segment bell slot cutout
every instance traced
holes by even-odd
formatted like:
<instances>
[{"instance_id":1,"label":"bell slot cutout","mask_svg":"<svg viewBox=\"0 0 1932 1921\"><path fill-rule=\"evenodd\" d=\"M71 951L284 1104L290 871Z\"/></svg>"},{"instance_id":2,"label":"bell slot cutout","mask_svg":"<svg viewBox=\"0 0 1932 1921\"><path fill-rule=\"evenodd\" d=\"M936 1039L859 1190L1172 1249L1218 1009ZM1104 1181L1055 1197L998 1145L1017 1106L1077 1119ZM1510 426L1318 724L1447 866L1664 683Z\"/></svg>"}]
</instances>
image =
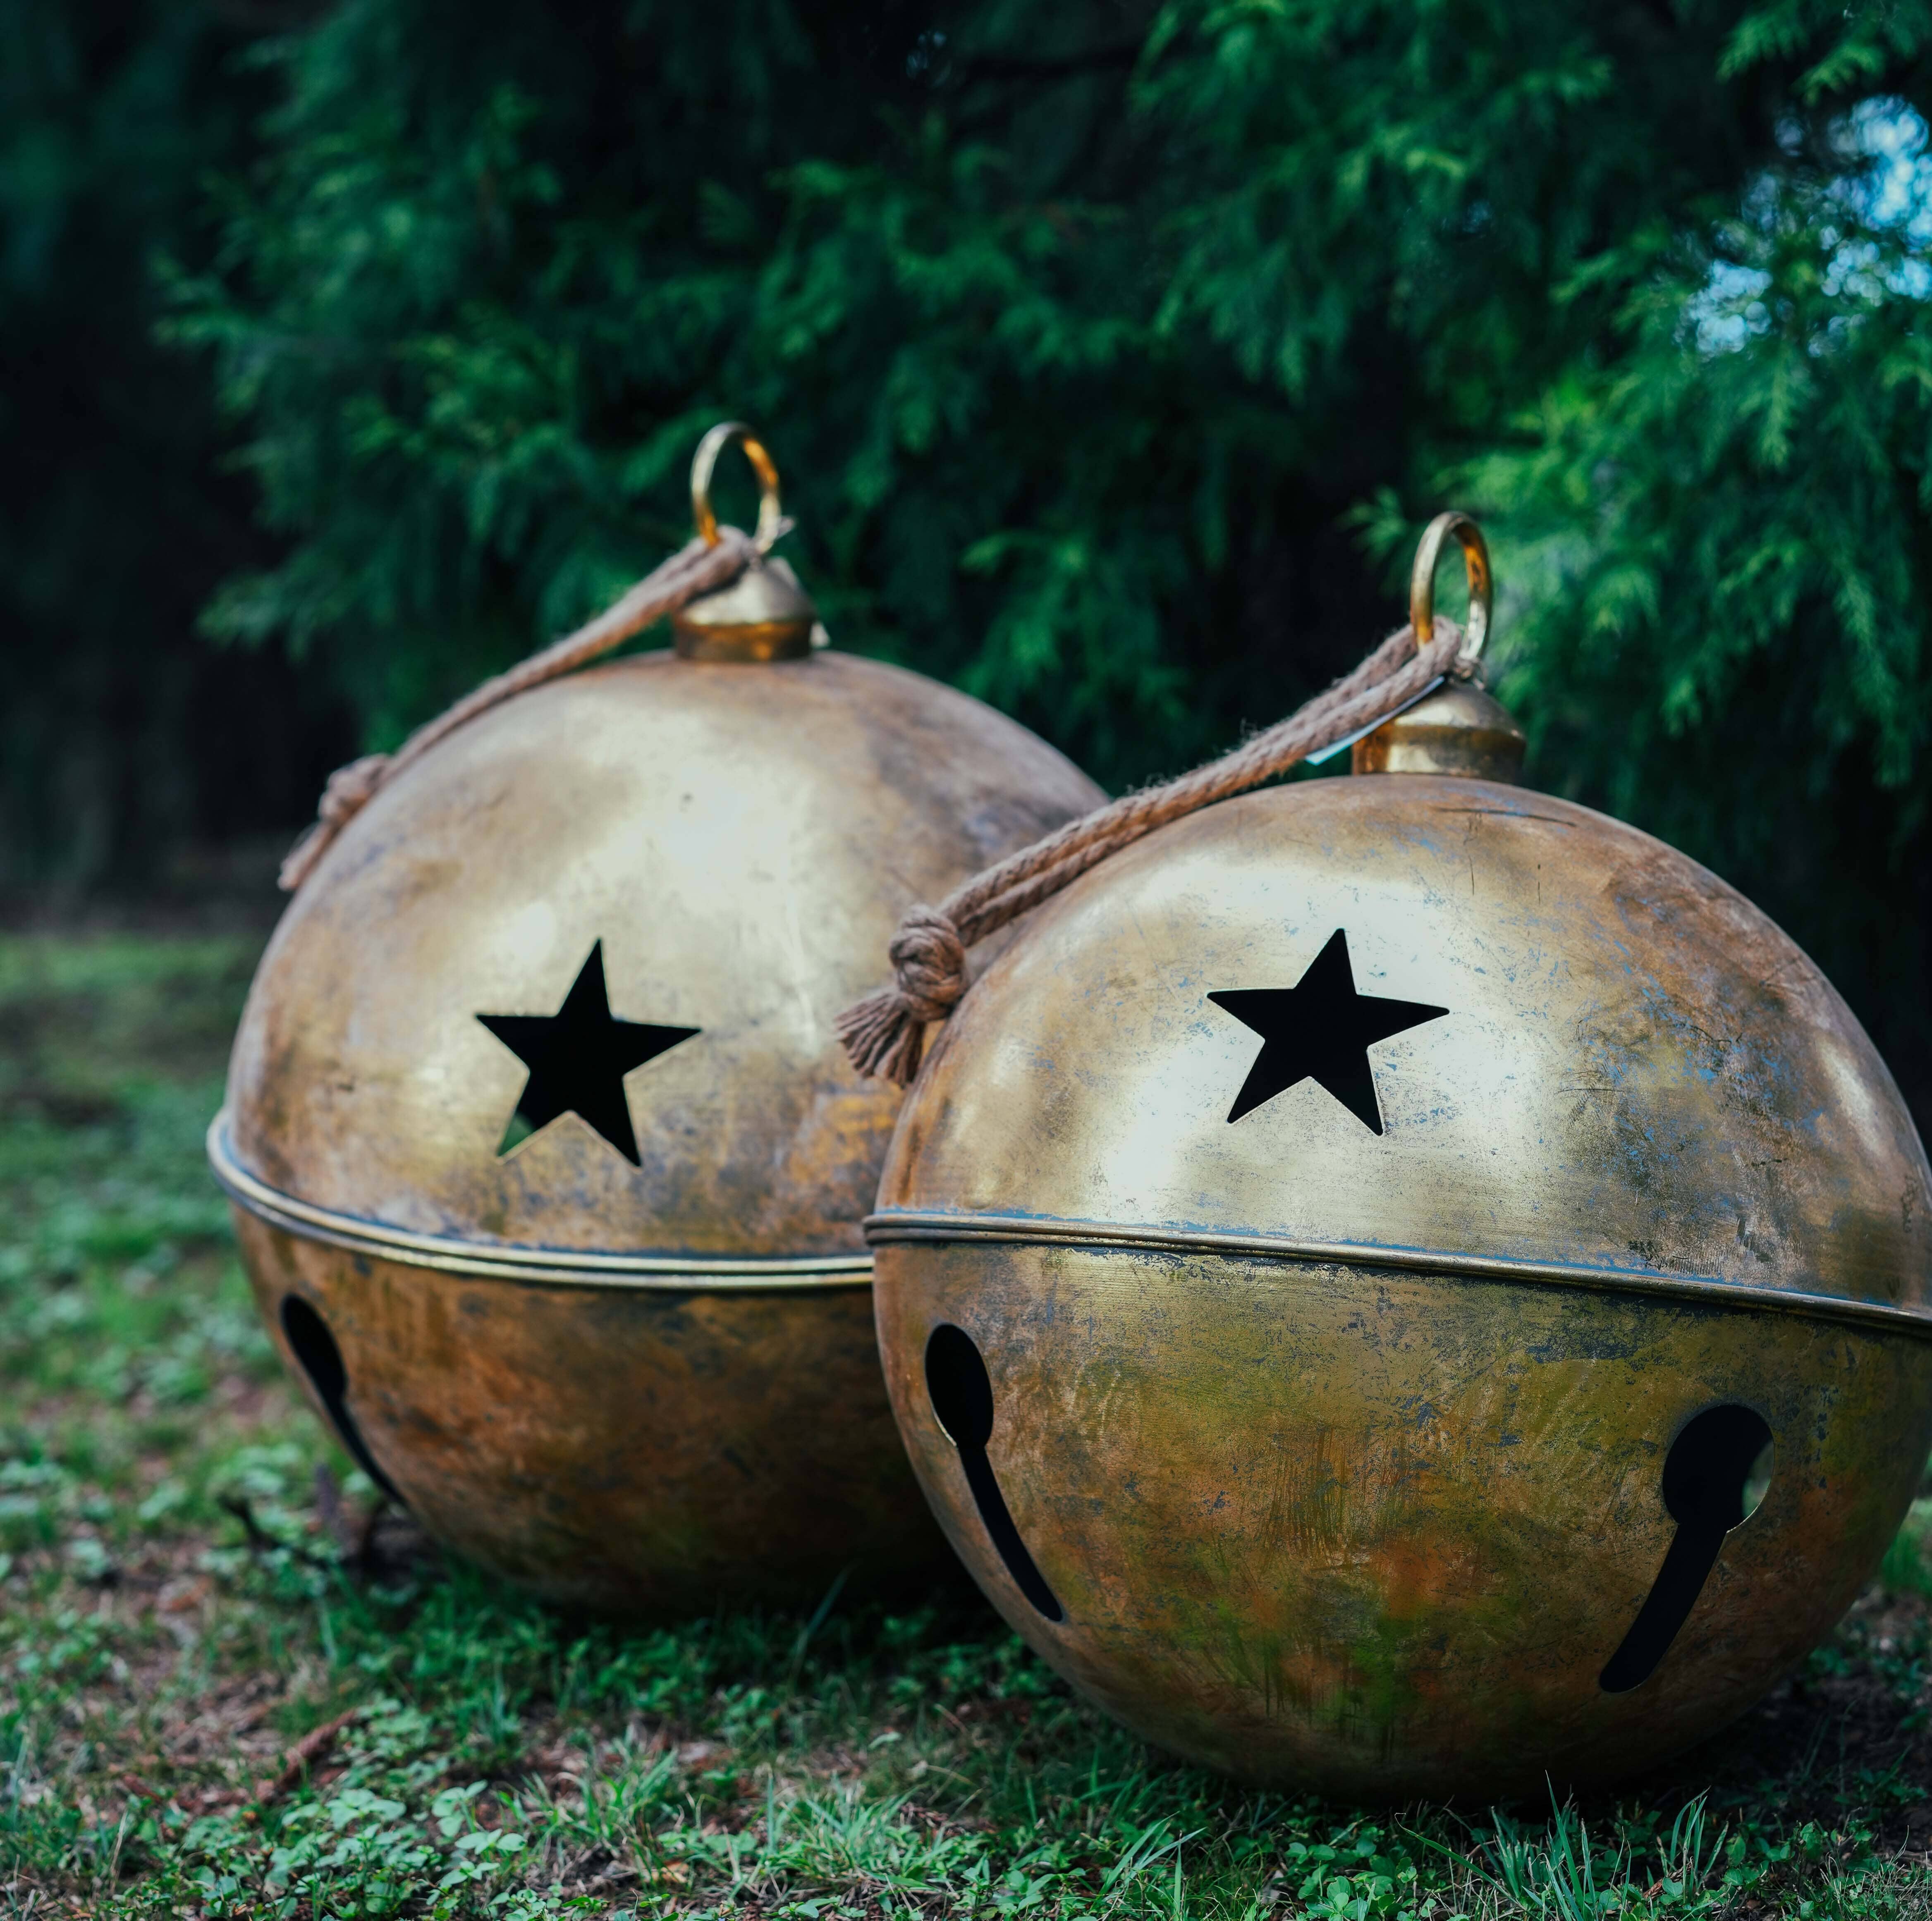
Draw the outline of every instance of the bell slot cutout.
<instances>
[{"instance_id":1,"label":"bell slot cutout","mask_svg":"<svg viewBox=\"0 0 1932 1921\"><path fill-rule=\"evenodd\" d=\"M320 1313L306 1299L292 1293L284 1296L280 1308L281 1326L296 1359L323 1406L344 1446L365 1475L392 1500L406 1506L395 1488L374 1460L346 1404L348 1374L338 1345Z\"/></svg>"},{"instance_id":2,"label":"bell slot cutout","mask_svg":"<svg viewBox=\"0 0 1932 1921\"><path fill-rule=\"evenodd\" d=\"M1773 1460L1772 1434L1767 1422L1754 1410L1736 1403L1708 1408L1690 1419L1671 1445L1663 1468L1661 1491L1666 1509L1678 1525L1656 1580L1623 1641L1600 1673L1600 1687L1608 1694L1629 1692L1651 1678L1688 1618L1716 1563L1725 1536L1754 1512L1769 1488Z\"/></svg>"},{"instance_id":3,"label":"bell slot cutout","mask_svg":"<svg viewBox=\"0 0 1932 1921\"><path fill-rule=\"evenodd\" d=\"M1066 1613L1034 1563L1012 1519L986 1452L994 1428L994 1404L992 1383L982 1356L970 1337L956 1325L945 1323L935 1328L927 1344L925 1358L926 1378L933 1411L942 1429L956 1448L982 1524L1016 1584L1036 1610L1051 1622L1063 1622Z\"/></svg>"}]
</instances>

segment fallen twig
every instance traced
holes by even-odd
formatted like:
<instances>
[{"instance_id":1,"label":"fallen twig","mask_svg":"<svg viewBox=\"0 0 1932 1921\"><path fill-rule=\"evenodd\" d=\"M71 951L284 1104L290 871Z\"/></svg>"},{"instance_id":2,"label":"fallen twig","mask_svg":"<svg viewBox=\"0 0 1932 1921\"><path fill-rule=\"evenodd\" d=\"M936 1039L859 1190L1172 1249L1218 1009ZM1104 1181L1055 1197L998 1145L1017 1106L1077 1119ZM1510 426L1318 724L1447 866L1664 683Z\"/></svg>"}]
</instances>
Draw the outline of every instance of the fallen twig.
<instances>
[{"instance_id":1,"label":"fallen twig","mask_svg":"<svg viewBox=\"0 0 1932 1921\"><path fill-rule=\"evenodd\" d=\"M326 1463L316 1468L314 1482L316 1509L326 1530L336 1542L345 1562L365 1578L378 1572L377 1530L392 1506L388 1496L380 1494L374 1506L358 1517L344 1500L333 1473Z\"/></svg>"},{"instance_id":2,"label":"fallen twig","mask_svg":"<svg viewBox=\"0 0 1932 1921\"><path fill-rule=\"evenodd\" d=\"M333 1570L337 1563L326 1557L319 1556L299 1545L283 1541L265 1530L253 1515L251 1506L244 1497L226 1493L218 1497L218 1505L242 1522L251 1551L259 1553L284 1551L304 1565L326 1571Z\"/></svg>"},{"instance_id":3,"label":"fallen twig","mask_svg":"<svg viewBox=\"0 0 1932 1921\"><path fill-rule=\"evenodd\" d=\"M274 1779L257 1782L254 1798L258 1803L267 1803L280 1798L297 1786L310 1769L330 1751L342 1731L364 1711L358 1707L346 1711L308 1733L286 1752L283 1769Z\"/></svg>"},{"instance_id":4,"label":"fallen twig","mask_svg":"<svg viewBox=\"0 0 1932 1921\"><path fill-rule=\"evenodd\" d=\"M354 1553L355 1535L343 1502L335 1477L327 1463L316 1464L314 1482L316 1509L326 1531L335 1541L345 1557Z\"/></svg>"},{"instance_id":5,"label":"fallen twig","mask_svg":"<svg viewBox=\"0 0 1932 1921\"><path fill-rule=\"evenodd\" d=\"M278 1800L296 1787L310 1769L328 1752L343 1730L365 1712L362 1707L351 1708L310 1732L284 1752L283 1767L276 1776L259 1779L250 1791L238 1788L203 1791L200 1804L206 1809L212 1810L250 1803L262 1806ZM166 1798L151 1788L142 1791L157 1800ZM137 1778L123 1774L123 1783L133 1784Z\"/></svg>"}]
</instances>

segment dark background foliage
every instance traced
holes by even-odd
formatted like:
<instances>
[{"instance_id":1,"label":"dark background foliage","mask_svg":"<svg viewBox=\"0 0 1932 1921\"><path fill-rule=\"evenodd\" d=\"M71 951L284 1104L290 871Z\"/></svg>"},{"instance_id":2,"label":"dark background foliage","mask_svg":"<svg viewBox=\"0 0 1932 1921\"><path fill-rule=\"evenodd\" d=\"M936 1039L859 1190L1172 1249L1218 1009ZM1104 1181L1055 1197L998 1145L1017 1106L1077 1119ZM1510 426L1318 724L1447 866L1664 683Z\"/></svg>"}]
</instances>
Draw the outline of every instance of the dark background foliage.
<instances>
[{"instance_id":1,"label":"dark background foliage","mask_svg":"<svg viewBox=\"0 0 1932 1921\"><path fill-rule=\"evenodd\" d=\"M294 823L332 753L392 742L458 690L592 610L683 537L682 470L698 432L728 413L758 422L784 469L798 564L839 641L954 679L1044 730L1113 786L1173 771L1288 709L1394 623L1407 549L1427 514L1452 502L1484 515L1503 581L1500 684L1533 731L1532 778L1662 832L1754 895L1816 955L1872 1028L1924 1116L1931 1101L1926 655L1932 7L1788 0L730 0L715 7L356 0L282 18L173 0L66 8L0 0L10 42L1 297L10 354L6 588L22 666L4 725L9 872L127 885L171 842Z\"/></svg>"},{"instance_id":2,"label":"dark background foliage","mask_svg":"<svg viewBox=\"0 0 1932 1921\"><path fill-rule=\"evenodd\" d=\"M154 338L164 301L154 267L162 251L206 259L214 235L206 199L211 173L244 164L273 89L267 77L238 70L235 55L275 17L165 0L0 0L0 628L6 635L7 687L0 708L0 890L80 898L106 882L149 886L189 841L220 840L290 818L310 803L314 780L354 738L352 718L318 672L294 673L283 649L216 652L195 631L200 610L222 579L274 554L254 525L255 490L225 472L208 374Z\"/></svg>"}]
</instances>

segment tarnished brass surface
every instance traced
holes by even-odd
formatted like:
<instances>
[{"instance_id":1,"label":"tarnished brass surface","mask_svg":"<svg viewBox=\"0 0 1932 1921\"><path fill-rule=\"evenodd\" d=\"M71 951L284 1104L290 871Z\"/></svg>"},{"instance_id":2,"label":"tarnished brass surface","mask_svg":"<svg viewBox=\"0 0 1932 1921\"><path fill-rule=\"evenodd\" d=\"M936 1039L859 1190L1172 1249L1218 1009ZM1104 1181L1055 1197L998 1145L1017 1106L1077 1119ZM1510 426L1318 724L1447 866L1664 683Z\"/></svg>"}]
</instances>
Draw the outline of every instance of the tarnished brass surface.
<instances>
[{"instance_id":1,"label":"tarnished brass surface","mask_svg":"<svg viewBox=\"0 0 1932 1921\"><path fill-rule=\"evenodd\" d=\"M264 1320L320 1416L331 1417L290 1348L280 1304L292 1293L320 1307L344 1359L359 1436L433 1536L521 1585L559 1601L664 1615L703 1611L727 1595L773 1605L815 1604L843 1570L860 1590L930 1580L946 1558L910 1480L880 1375L868 1288L862 1285L802 1291L626 1290L474 1280L347 1253L272 1228L238 1206L235 1223Z\"/></svg>"},{"instance_id":2,"label":"tarnished brass surface","mask_svg":"<svg viewBox=\"0 0 1932 1921\"><path fill-rule=\"evenodd\" d=\"M879 1206L1222 1229L1325 1242L1559 1262L1582 1269L1670 1273L1902 1308L1932 1327L1932 1219L1925 1157L1892 1079L1850 1010L1801 951L1732 889L1652 838L1569 802L1484 782L1420 778L1312 781L1233 799L1150 835L1042 907L949 1020L902 1117ZM1357 991L1442 1005L1448 1012L1376 1045L1371 1056L1386 1132L1372 1134L1322 1086L1306 1080L1232 1125L1225 1116L1260 1042L1205 997L1212 990L1292 987L1337 928L1346 930Z\"/></svg>"},{"instance_id":3,"label":"tarnished brass surface","mask_svg":"<svg viewBox=\"0 0 1932 1921\"><path fill-rule=\"evenodd\" d=\"M832 652L751 670L646 654L541 688L476 721L386 787L349 827L290 907L263 958L236 1041L228 1093L236 1158L261 1181L304 1201L396 1227L502 1245L736 1256L856 1253L898 1096L853 1074L831 1033L830 1016L868 984L902 911L1094 803L1092 784L1040 740L976 702L904 671ZM613 1015L700 1030L632 1074L627 1084L642 1166L634 1168L574 1116L559 1119L503 1158L496 1152L528 1070L477 1018L482 1011L553 1014L599 939Z\"/></svg>"},{"instance_id":4,"label":"tarnished brass surface","mask_svg":"<svg viewBox=\"0 0 1932 1921\"><path fill-rule=\"evenodd\" d=\"M894 1556L910 1567L937 1545L884 1415L875 1356L856 1335L868 1311L862 1231L897 1092L856 1078L832 1035L831 1016L868 985L901 912L1096 802L1098 791L1057 753L990 709L916 675L833 653L755 667L638 656L528 692L470 724L387 785L350 825L294 900L261 962L232 1059L224 1140L232 1192L262 1218L244 1242L279 1340L278 1289L291 1289L322 1315L347 1368L346 1410L384 1473L444 1538L546 1593L621 1606L794 1592L872 1549L847 1530L884 1515ZM571 1112L499 1153L531 1069L479 1016L555 1016L598 943L611 1017L690 1032L622 1080L637 1164ZM784 1267L782 1287L746 1290L747 1264ZM837 1455L845 1492L826 1481Z\"/></svg>"},{"instance_id":5,"label":"tarnished brass surface","mask_svg":"<svg viewBox=\"0 0 1932 1921\"><path fill-rule=\"evenodd\" d=\"M453 1236L415 1233L305 1203L256 1179L236 1158L225 1108L208 1128L206 1149L215 1177L236 1204L271 1227L284 1229L298 1238L436 1272L574 1287L657 1287L674 1291L816 1288L868 1280L873 1263L869 1253L795 1257L669 1255L646 1250L625 1252L500 1245Z\"/></svg>"},{"instance_id":6,"label":"tarnished brass surface","mask_svg":"<svg viewBox=\"0 0 1932 1921\"><path fill-rule=\"evenodd\" d=\"M1485 781L1430 778L1310 782L1233 799L1148 837L1042 907L952 1016L906 1102L869 1228L888 1386L922 1484L957 1547L1014 1626L1073 1682L1150 1737L1243 1774L1354 1795L1472 1791L1613 1775L1696 1739L1744 1707L1828 1626L1891 1538L1932 1440L1932 1173L1892 1080L1845 1005L1788 938L1716 877L1648 837L1574 805ZM1769 1423L1774 1467L1764 1506L1727 1535L1690 1613L1642 1685L1613 1694L1600 1680L1653 1587L1675 1531L1659 1476L1692 1417L1733 1403ZM1316 1077L1288 1085L1232 1121L1265 1043L1214 995L1298 988L1341 930L1355 994L1412 1003L1400 1031L1366 1047L1378 1133ZM936 1327L962 1327L983 1355L994 1405L985 1458L1062 1621L1027 1599L934 1410L923 1356Z\"/></svg>"},{"instance_id":7,"label":"tarnished brass surface","mask_svg":"<svg viewBox=\"0 0 1932 1921\"><path fill-rule=\"evenodd\" d=\"M1352 744L1352 770L1354 774L1421 774L1464 776L1512 784L1520 777L1527 743L1522 730L1504 708L1483 688L1466 682L1450 682Z\"/></svg>"},{"instance_id":8,"label":"tarnished brass surface","mask_svg":"<svg viewBox=\"0 0 1932 1921\"><path fill-rule=\"evenodd\" d=\"M1610 1778L1662 1758L1735 1716L1828 1631L1891 1539L1932 1443L1932 1345L1811 1318L1322 1263L962 1242L880 1246L875 1292L890 1389L915 1465L956 1548L1007 1619L1076 1686L1148 1739L1229 1772L1356 1799L1484 1794ZM1688 1414L1728 1400L1759 1409L1776 1437L1772 1484L1761 1507L1730 1535L1696 1606L1652 1680L1628 1693L1604 1692L1598 1675L1640 1609L1675 1532L1658 1491L1666 1449ZM920 1357L933 1325L962 1326L986 1355L997 1412L989 1456L1022 1536L1067 1615L1052 1623L1022 1596L989 1539L924 1388Z\"/></svg>"},{"instance_id":9,"label":"tarnished brass surface","mask_svg":"<svg viewBox=\"0 0 1932 1921\"><path fill-rule=\"evenodd\" d=\"M694 599L672 616L675 651L684 659L713 662L764 663L802 658L811 652L818 610L786 561L773 556L753 565L729 586Z\"/></svg>"}]
</instances>

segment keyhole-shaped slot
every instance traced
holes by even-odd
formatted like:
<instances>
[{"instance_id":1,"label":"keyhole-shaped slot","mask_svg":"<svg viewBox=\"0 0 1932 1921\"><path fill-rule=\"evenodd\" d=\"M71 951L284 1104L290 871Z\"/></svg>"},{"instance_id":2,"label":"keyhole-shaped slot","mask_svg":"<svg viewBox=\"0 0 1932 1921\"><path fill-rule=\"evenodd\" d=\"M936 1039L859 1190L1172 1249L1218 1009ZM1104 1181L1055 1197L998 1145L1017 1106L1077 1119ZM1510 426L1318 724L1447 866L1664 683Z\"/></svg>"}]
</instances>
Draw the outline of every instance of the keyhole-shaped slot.
<instances>
[{"instance_id":1,"label":"keyhole-shaped slot","mask_svg":"<svg viewBox=\"0 0 1932 1921\"><path fill-rule=\"evenodd\" d=\"M280 1317L284 1333L298 1362L323 1406L346 1449L365 1474L391 1499L401 1503L401 1497L371 1455L346 1401L349 1378L339 1346L317 1310L300 1296L289 1294L281 1302Z\"/></svg>"},{"instance_id":2,"label":"keyhole-shaped slot","mask_svg":"<svg viewBox=\"0 0 1932 1921\"><path fill-rule=\"evenodd\" d=\"M1730 1403L1708 1409L1688 1422L1671 1446L1664 1466L1660 1490L1666 1510L1678 1525L1654 1584L1622 1643L1600 1673L1599 1686L1607 1693L1627 1692L1653 1674L1686 1620L1712 1571L1726 1535L1754 1512L1769 1487L1773 1439L1768 1425L1754 1410Z\"/></svg>"},{"instance_id":3,"label":"keyhole-shaped slot","mask_svg":"<svg viewBox=\"0 0 1932 1921\"><path fill-rule=\"evenodd\" d=\"M982 1524L1016 1584L1034 1608L1050 1621L1064 1621L1064 1611L1037 1568L1012 1518L986 1452L994 1428L994 1402L990 1377L980 1351L969 1335L955 1324L941 1324L930 1335L924 1359L926 1380L934 1416L957 1449Z\"/></svg>"}]
</instances>

